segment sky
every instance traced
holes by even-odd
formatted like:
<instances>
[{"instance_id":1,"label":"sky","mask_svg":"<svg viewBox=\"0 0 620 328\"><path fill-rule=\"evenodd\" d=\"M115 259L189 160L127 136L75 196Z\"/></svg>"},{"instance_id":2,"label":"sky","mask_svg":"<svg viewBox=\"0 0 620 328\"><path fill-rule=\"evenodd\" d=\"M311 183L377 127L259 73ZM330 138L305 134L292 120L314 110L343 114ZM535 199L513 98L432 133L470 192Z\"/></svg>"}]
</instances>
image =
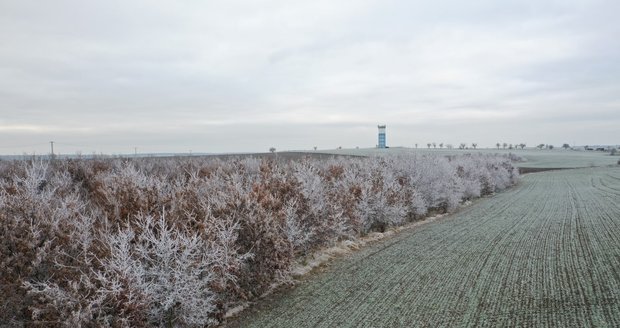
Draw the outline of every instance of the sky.
<instances>
[{"instance_id":1,"label":"sky","mask_svg":"<svg viewBox=\"0 0 620 328\"><path fill-rule=\"evenodd\" d=\"M410 147L435 142L455 145L475 142L481 147L493 147L498 142L536 144L620 144L620 5L618 0L469 0L418 1L414 0L247 0L175 0L135 0L79 1L0 0L0 154L49 153L51 140L56 153L186 153L266 152L271 146L279 150L290 150L374 147L377 143L377 124L387 124L387 145Z\"/></svg>"}]
</instances>

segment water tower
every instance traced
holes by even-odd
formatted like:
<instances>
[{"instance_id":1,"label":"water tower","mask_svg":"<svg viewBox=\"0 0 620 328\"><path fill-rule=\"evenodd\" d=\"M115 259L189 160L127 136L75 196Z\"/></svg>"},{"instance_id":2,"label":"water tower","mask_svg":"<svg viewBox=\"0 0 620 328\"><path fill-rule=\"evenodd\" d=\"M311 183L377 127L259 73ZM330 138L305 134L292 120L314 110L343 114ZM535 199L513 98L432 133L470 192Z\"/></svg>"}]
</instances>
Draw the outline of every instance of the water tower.
<instances>
[{"instance_id":1,"label":"water tower","mask_svg":"<svg viewBox=\"0 0 620 328\"><path fill-rule=\"evenodd\" d=\"M386 148L386 125L378 125L378 148Z\"/></svg>"}]
</instances>

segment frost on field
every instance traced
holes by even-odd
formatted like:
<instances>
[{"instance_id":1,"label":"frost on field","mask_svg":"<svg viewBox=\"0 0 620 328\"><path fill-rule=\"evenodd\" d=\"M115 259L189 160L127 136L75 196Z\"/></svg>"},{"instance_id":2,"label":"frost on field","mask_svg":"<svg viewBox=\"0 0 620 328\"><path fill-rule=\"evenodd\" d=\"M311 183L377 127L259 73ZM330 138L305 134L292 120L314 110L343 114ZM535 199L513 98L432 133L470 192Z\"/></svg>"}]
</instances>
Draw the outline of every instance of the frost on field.
<instances>
[{"instance_id":1,"label":"frost on field","mask_svg":"<svg viewBox=\"0 0 620 328\"><path fill-rule=\"evenodd\" d=\"M234 159L226 161L198 158L75 160L44 162L0 162L0 322L13 325L32 324L83 326L203 326L219 322L226 311L238 303L261 295L275 283L290 280L291 266L295 259L323 247L422 218L430 212L445 212L456 208L462 201L496 192L516 183L518 174L508 158L481 155L448 157L428 156L315 160L303 159L287 163L254 159Z\"/></svg>"}]
</instances>

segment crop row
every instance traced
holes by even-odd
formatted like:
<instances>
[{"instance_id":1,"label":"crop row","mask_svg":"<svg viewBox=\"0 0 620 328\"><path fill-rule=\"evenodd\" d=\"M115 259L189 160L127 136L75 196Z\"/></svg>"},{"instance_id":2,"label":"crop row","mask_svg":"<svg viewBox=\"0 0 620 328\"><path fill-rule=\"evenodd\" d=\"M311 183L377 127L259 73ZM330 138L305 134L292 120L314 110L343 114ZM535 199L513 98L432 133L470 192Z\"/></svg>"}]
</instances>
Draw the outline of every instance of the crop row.
<instances>
[{"instance_id":1,"label":"crop row","mask_svg":"<svg viewBox=\"0 0 620 328\"><path fill-rule=\"evenodd\" d=\"M340 240L356 238L367 233L422 218L432 212L450 211L466 200L507 188L516 182L519 175L507 157L480 155L447 157L433 156L316 160L306 159L287 162L252 159L222 161L202 158L75 160L48 162L0 162L0 323L10 324L138 326L166 325L202 326L219 322L229 307L262 294L272 285L290 278L290 268L294 259Z\"/></svg>"}]
</instances>

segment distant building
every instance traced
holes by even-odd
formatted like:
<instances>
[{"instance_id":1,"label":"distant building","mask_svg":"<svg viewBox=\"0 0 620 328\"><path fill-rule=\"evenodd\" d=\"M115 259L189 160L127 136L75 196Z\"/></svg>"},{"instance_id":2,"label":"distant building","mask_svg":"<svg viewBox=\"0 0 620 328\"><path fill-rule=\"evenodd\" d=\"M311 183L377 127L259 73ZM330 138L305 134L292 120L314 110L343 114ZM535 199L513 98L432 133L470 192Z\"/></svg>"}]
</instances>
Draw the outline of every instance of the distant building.
<instances>
[{"instance_id":1,"label":"distant building","mask_svg":"<svg viewBox=\"0 0 620 328\"><path fill-rule=\"evenodd\" d=\"M386 125L378 125L378 148L387 148L386 145Z\"/></svg>"}]
</instances>

